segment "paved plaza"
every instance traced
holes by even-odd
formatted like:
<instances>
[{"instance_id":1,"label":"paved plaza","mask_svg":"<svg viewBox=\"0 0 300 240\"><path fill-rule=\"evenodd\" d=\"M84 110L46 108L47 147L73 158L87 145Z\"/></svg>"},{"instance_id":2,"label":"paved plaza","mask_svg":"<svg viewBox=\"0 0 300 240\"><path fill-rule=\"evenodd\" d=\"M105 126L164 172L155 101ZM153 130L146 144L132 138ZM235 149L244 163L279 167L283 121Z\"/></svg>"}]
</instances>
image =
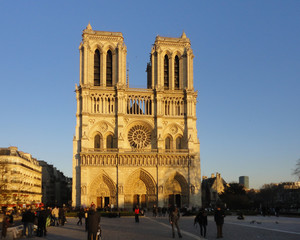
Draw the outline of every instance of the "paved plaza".
<instances>
[{"instance_id":1,"label":"paved plaza","mask_svg":"<svg viewBox=\"0 0 300 240\"><path fill-rule=\"evenodd\" d=\"M235 216L226 216L223 230L224 240L250 240L254 239L269 240L300 240L300 218L272 217L251 216L245 218L245 220L237 220ZM135 223L134 218L132 217L110 218L102 218L101 221L103 240L158 240L171 239L171 228L167 217L160 217L154 218L150 215L149 217L140 217L140 223ZM49 227L47 237L43 238L39 238L35 237L35 239L64 240L83 240L87 239L87 235L84 230L84 226L76 226L77 218L68 218L68 221L64 227ZM194 217L180 217L180 223L183 239L203 239L199 237L199 226L195 227L193 224ZM208 220L207 239L216 239L216 227L213 221L213 217L209 215ZM176 239L178 239L178 235L176 233Z\"/></svg>"}]
</instances>

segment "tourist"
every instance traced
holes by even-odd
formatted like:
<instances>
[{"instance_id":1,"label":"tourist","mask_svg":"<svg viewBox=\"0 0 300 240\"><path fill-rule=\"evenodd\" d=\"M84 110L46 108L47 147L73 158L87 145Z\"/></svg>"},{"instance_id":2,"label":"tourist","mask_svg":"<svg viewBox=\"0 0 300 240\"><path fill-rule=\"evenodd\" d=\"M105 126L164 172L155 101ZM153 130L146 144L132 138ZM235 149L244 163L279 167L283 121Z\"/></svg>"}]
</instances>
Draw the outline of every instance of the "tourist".
<instances>
[{"instance_id":1,"label":"tourist","mask_svg":"<svg viewBox=\"0 0 300 240\"><path fill-rule=\"evenodd\" d=\"M29 235L29 226L28 228L29 219L30 215L29 217L29 207L23 212L22 216L22 220L21 220L23 224L23 236L26 236L26 235L26 231L28 231L28 235L27 235L28 237Z\"/></svg>"},{"instance_id":2,"label":"tourist","mask_svg":"<svg viewBox=\"0 0 300 240\"><path fill-rule=\"evenodd\" d=\"M80 209L77 215L79 220L78 219L77 225L80 225L78 224L82 225L82 219L84 216L85 215L84 212L83 208L80 208Z\"/></svg>"},{"instance_id":3,"label":"tourist","mask_svg":"<svg viewBox=\"0 0 300 240\"><path fill-rule=\"evenodd\" d=\"M59 226L58 220L59 216L59 209L56 207L52 210L52 214L51 212L53 219L54 217L54 226Z\"/></svg>"},{"instance_id":4,"label":"tourist","mask_svg":"<svg viewBox=\"0 0 300 240\"><path fill-rule=\"evenodd\" d=\"M217 238L223 238L222 227L223 229L224 219L225 215L223 210L222 210L220 206L217 206L216 211L215 209L214 219L216 223L217 229Z\"/></svg>"},{"instance_id":5,"label":"tourist","mask_svg":"<svg viewBox=\"0 0 300 240\"><path fill-rule=\"evenodd\" d=\"M66 219L65 215L65 211L63 207L62 207L60 208L59 209L59 221L61 226L64 226Z\"/></svg>"},{"instance_id":6,"label":"tourist","mask_svg":"<svg viewBox=\"0 0 300 240\"><path fill-rule=\"evenodd\" d=\"M179 238L183 238L182 237L178 224L178 223L180 216L179 209L176 207L170 210L169 218L169 221L172 226L172 237L175 238L175 233L174 226L176 226Z\"/></svg>"},{"instance_id":7,"label":"tourist","mask_svg":"<svg viewBox=\"0 0 300 240\"><path fill-rule=\"evenodd\" d=\"M100 232L100 215L97 211L96 213L95 205L92 205L90 210L88 214L88 240L96 240L98 235L97 234L99 230Z\"/></svg>"},{"instance_id":8,"label":"tourist","mask_svg":"<svg viewBox=\"0 0 300 240\"><path fill-rule=\"evenodd\" d=\"M203 209L205 208L201 208L199 212L196 216L194 220L194 226L197 222L199 224L200 230L200 235L204 237L205 239L206 235L207 218L207 214L205 210Z\"/></svg>"},{"instance_id":9,"label":"tourist","mask_svg":"<svg viewBox=\"0 0 300 240\"><path fill-rule=\"evenodd\" d=\"M9 221L9 222L12 226L14 224L14 220L13 211L11 210L12 211L8 211Z\"/></svg>"},{"instance_id":10,"label":"tourist","mask_svg":"<svg viewBox=\"0 0 300 240\"><path fill-rule=\"evenodd\" d=\"M157 208L155 204L153 207L153 217L157 217Z\"/></svg>"},{"instance_id":11,"label":"tourist","mask_svg":"<svg viewBox=\"0 0 300 240\"><path fill-rule=\"evenodd\" d=\"M162 216L165 217L167 210L166 206L165 208L164 206L162 209Z\"/></svg>"},{"instance_id":12,"label":"tourist","mask_svg":"<svg viewBox=\"0 0 300 240\"><path fill-rule=\"evenodd\" d=\"M38 210L38 226L37 235L38 237L42 237L47 235L46 227L46 223L47 215L46 211L42 205L39 212Z\"/></svg>"},{"instance_id":13,"label":"tourist","mask_svg":"<svg viewBox=\"0 0 300 240\"><path fill-rule=\"evenodd\" d=\"M3 217L2 224L2 228L1 239L4 238L6 238L7 233L7 229L10 225L9 220L10 219L9 216L9 212L5 212Z\"/></svg>"},{"instance_id":14,"label":"tourist","mask_svg":"<svg viewBox=\"0 0 300 240\"><path fill-rule=\"evenodd\" d=\"M135 213L135 222L137 222L138 224L139 220L139 216L140 210L137 204L136 207L134 211Z\"/></svg>"},{"instance_id":15,"label":"tourist","mask_svg":"<svg viewBox=\"0 0 300 240\"><path fill-rule=\"evenodd\" d=\"M31 208L29 208L28 215L28 236L31 237L33 236L33 232L34 226L35 215Z\"/></svg>"},{"instance_id":16,"label":"tourist","mask_svg":"<svg viewBox=\"0 0 300 240\"><path fill-rule=\"evenodd\" d=\"M89 208L85 208L84 212L85 222L85 230L87 233L88 229L88 216Z\"/></svg>"}]
</instances>

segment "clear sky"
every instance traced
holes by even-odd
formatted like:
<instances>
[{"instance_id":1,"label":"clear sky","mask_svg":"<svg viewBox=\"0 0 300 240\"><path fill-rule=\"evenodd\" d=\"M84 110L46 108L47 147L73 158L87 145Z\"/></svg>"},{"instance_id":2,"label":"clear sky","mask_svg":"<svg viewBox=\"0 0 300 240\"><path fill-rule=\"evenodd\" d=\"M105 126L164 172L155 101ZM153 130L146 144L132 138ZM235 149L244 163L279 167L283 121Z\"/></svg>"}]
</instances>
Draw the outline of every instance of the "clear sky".
<instances>
[{"instance_id":1,"label":"clear sky","mask_svg":"<svg viewBox=\"0 0 300 240\"><path fill-rule=\"evenodd\" d=\"M194 86L198 93L197 115L198 133L201 145L201 171L204 176L218 171L227 182L238 181L239 176L249 176L250 187L258 188L266 183L298 180L291 173L300 154L300 1L253 1L181 1L177 0L127 1L83 1L75 0L27 1L2 0L0 4L0 43L1 47L0 62L0 147L17 146L20 151L28 152L34 157L52 164L68 176L72 176L72 140L75 132L76 114L75 84L79 82L79 47L82 31L90 21L94 30L122 32L127 48L127 60L129 69L130 87L146 87L146 66L156 35L179 38L184 30L191 42L194 55Z\"/></svg>"}]
</instances>

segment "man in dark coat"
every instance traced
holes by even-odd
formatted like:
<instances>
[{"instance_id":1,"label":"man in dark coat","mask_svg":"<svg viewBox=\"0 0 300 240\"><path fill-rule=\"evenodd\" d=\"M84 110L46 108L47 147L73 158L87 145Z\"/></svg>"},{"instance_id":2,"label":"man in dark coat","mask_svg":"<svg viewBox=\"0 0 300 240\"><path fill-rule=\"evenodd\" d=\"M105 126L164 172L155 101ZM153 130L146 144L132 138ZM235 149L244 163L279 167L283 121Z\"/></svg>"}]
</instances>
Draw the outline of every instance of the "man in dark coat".
<instances>
[{"instance_id":1,"label":"man in dark coat","mask_svg":"<svg viewBox=\"0 0 300 240\"><path fill-rule=\"evenodd\" d=\"M28 236L31 237L32 237L33 233L33 229L34 225L35 215L31 208L29 209L28 218L29 222L28 223Z\"/></svg>"},{"instance_id":2,"label":"man in dark coat","mask_svg":"<svg viewBox=\"0 0 300 240\"><path fill-rule=\"evenodd\" d=\"M65 211L63 207L62 207L60 208L59 209L59 221L62 227L63 225L64 227L65 219L66 221L65 215Z\"/></svg>"},{"instance_id":3,"label":"man in dark coat","mask_svg":"<svg viewBox=\"0 0 300 240\"><path fill-rule=\"evenodd\" d=\"M46 232L47 234L46 227L46 223L47 215L46 211L42 205L40 212L39 210L38 215L38 229L37 233L38 237L42 237L47 235Z\"/></svg>"},{"instance_id":4,"label":"man in dark coat","mask_svg":"<svg viewBox=\"0 0 300 240\"><path fill-rule=\"evenodd\" d=\"M26 236L26 231L28 231L28 237L29 235L29 230L28 226L30 215L29 217L30 212L29 214L29 208L28 208L23 212L22 216L23 230L23 236L27 237Z\"/></svg>"},{"instance_id":5,"label":"man in dark coat","mask_svg":"<svg viewBox=\"0 0 300 240\"><path fill-rule=\"evenodd\" d=\"M77 225L80 225L78 224L82 225L82 219L84 216L84 212L83 208L80 208L79 212L77 214L79 221L78 219Z\"/></svg>"},{"instance_id":6,"label":"man in dark coat","mask_svg":"<svg viewBox=\"0 0 300 240\"><path fill-rule=\"evenodd\" d=\"M220 207L217 207L216 211L215 209L214 219L216 223L217 229L217 238L223 238L222 229L224 223L224 219L225 215L223 209L222 211Z\"/></svg>"},{"instance_id":7,"label":"man in dark coat","mask_svg":"<svg viewBox=\"0 0 300 240\"><path fill-rule=\"evenodd\" d=\"M95 210L95 206L92 206L91 209L88 214L88 240L96 240L97 238L97 233L100 228L100 214Z\"/></svg>"},{"instance_id":8,"label":"man in dark coat","mask_svg":"<svg viewBox=\"0 0 300 240\"><path fill-rule=\"evenodd\" d=\"M200 228L200 232L201 236L206 237L206 233L207 219L207 214L205 210L203 209L205 208L201 208L199 212L195 218L194 221L194 226L197 222L198 223Z\"/></svg>"}]
</instances>

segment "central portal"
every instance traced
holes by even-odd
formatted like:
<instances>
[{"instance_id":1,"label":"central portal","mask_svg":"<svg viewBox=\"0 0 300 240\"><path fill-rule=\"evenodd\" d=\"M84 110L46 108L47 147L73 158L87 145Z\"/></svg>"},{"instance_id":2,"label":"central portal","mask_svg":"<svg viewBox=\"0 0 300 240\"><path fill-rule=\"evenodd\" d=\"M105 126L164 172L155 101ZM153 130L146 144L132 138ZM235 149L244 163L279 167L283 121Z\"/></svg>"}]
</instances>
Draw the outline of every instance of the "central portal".
<instances>
[{"instance_id":1,"label":"central portal","mask_svg":"<svg viewBox=\"0 0 300 240\"><path fill-rule=\"evenodd\" d=\"M154 179L151 176L148 172L142 169L137 169L139 170L134 171L128 178L125 189L125 208L129 209L133 207L133 209L137 205L141 208L152 208L157 202L155 183Z\"/></svg>"},{"instance_id":2,"label":"central portal","mask_svg":"<svg viewBox=\"0 0 300 240\"><path fill-rule=\"evenodd\" d=\"M146 194L138 195L140 194L135 194L133 198L133 208L135 208L137 204L140 208L147 208L147 196Z\"/></svg>"}]
</instances>

